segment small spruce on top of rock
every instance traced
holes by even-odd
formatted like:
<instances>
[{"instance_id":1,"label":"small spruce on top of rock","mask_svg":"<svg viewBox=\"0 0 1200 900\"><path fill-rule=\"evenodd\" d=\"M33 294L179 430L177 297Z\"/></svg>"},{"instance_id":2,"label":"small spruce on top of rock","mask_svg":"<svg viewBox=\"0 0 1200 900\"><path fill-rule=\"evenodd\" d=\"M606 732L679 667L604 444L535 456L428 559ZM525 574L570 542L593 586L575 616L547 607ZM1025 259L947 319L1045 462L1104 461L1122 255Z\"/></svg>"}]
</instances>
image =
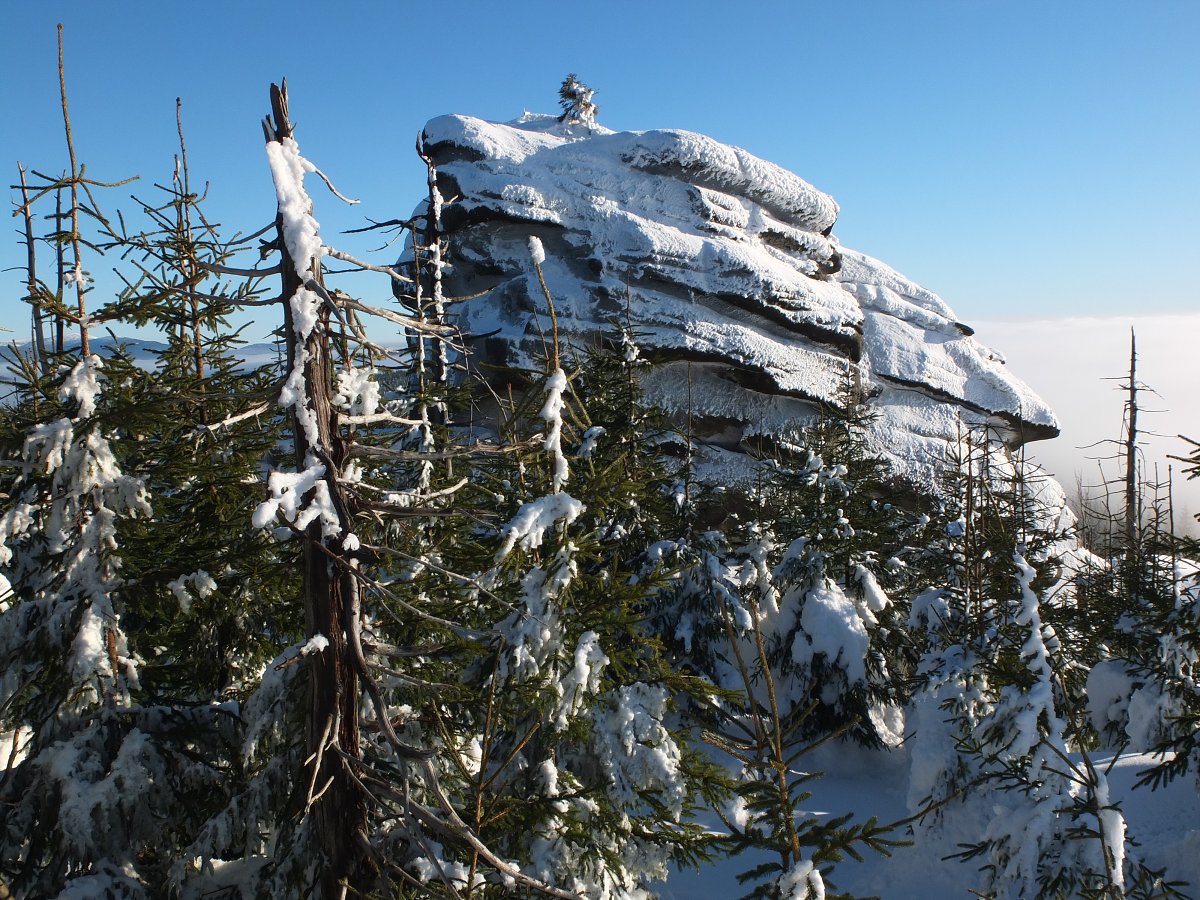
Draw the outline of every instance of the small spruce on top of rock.
<instances>
[{"instance_id":1,"label":"small spruce on top of rock","mask_svg":"<svg viewBox=\"0 0 1200 900\"><path fill-rule=\"evenodd\" d=\"M580 81L575 73L569 73L559 88L560 105L564 111L558 120L569 125L581 125L590 129L594 127L599 108L593 101L595 91Z\"/></svg>"}]
</instances>

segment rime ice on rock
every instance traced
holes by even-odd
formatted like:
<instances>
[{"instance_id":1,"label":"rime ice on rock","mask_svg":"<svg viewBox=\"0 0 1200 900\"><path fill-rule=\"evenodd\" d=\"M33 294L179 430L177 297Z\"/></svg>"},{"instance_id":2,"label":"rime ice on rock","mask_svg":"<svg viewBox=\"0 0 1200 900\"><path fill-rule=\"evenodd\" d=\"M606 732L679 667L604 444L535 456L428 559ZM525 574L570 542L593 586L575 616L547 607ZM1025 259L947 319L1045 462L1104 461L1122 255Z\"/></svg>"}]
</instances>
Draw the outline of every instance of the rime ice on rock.
<instances>
[{"instance_id":1,"label":"rime ice on rock","mask_svg":"<svg viewBox=\"0 0 1200 900\"><path fill-rule=\"evenodd\" d=\"M527 261L534 250L555 303L560 334L587 346L615 320L629 323L655 366L643 381L650 399L676 414L690 413L694 434L711 447L738 450L748 439L786 436L812 417L819 403L836 401L849 383L862 385L879 417L870 429L873 449L891 457L910 478L928 484L934 460L957 435L960 418L995 425L1008 443L1054 436L1058 424L1046 404L1006 370L1000 357L977 341L940 298L868 256L842 247L832 233L839 209L834 200L791 172L737 148L685 130L614 133L601 126L572 128L557 117L528 114L506 125L458 115L435 118L425 126L425 146L437 165L443 195L461 198L442 212L453 255L447 274L447 294L476 297L456 306L463 331L477 337L475 361L544 368L545 300Z\"/></svg>"}]
</instances>

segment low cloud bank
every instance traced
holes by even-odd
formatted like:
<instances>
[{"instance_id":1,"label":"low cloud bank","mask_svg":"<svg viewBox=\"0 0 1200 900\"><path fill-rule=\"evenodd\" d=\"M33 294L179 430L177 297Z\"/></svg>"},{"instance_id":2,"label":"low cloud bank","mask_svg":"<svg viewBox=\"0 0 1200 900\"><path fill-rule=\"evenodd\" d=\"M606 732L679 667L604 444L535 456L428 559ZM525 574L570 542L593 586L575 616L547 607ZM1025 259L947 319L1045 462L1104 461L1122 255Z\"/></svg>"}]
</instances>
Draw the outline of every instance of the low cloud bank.
<instances>
[{"instance_id":1,"label":"low cloud bank","mask_svg":"<svg viewBox=\"0 0 1200 900\"><path fill-rule=\"evenodd\" d=\"M1119 449L1112 442L1122 436L1124 393L1119 387L1127 381L1131 327L1137 335L1138 381L1150 389L1140 397L1139 429L1145 432L1143 451L1148 480L1154 478L1155 463L1163 480L1169 465L1175 469L1174 490L1177 524L1200 512L1200 478L1186 483L1179 472L1183 464L1168 459L1168 455L1187 455L1189 448L1177 435L1200 438L1200 314L1136 315L1121 317L1079 317L1055 319L973 321L977 339L1003 354L1011 371L1029 384L1056 411L1063 429L1059 438L1029 445L1032 457L1058 478L1071 495L1078 475L1085 485L1098 485L1103 476L1115 479L1120 473L1118 461L1111 459Z\"/></svg>"}]
</instances>

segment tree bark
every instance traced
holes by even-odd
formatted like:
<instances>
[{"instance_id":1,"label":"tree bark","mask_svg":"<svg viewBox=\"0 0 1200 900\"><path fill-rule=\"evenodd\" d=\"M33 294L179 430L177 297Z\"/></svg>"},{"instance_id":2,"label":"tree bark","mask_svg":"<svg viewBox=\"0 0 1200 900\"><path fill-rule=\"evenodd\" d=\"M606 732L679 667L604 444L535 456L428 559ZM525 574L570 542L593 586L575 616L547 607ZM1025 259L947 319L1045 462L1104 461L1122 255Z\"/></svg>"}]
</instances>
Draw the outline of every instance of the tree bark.
<instances>
[{"instance_id":1,"label":"tree bark","mask_svg":"<svg viewBox=\"0 0 1200 900\"><path fill-rule=\"evenodd\" d=\"M308 636L324 635L330 643L323 652L308 654L310 697L306 733L308 757L317 772L305 772L319 798L312 804L315 840L325 858L320 890L325 898L338 897L345 885L351 895L368 890L375 878L360 849L367 834L367 803L351 761L360 758L359 712L360 682L346 639L353 585L347 569L333 565L342 548L328 545L319 522L312 522L303 534L303 593ZM282 216L276 217L281 253L286 337L289 371L303 350L305 388L318 424L318 446L312 446L299 422L294 422L296 466L304 468L311 453L326 464L325 479L342 519L346 518L344 498L340 494L336 476L344 460L344 447L338 439L337 418L331 401L333 369L329 338L329 308L323 304L317 323L301 348L289 300L304 286L284 240ZM270 86L274 127L268 129L268 140L282 141L292 136L285 81L283 87ZM322 286L320 260L302 261L311 279ZM343 535L352 530L350 521L342 521Z\"/></svg>"},{"instance_id":2,"label":"tree bark","mask_svg":"<svg viewBox=\"0 0 1200 900\"><path fill-rule=\"evenodd\" d=\"M1124 522L1126 559L1131 561L1138 546L1139 500L1137 469L1137 448L1138 386L1136 376L1136 341L1135 334L1131 328L1127 413L1127 428L1125 444L1125 499Z\"/></svg>"}]
</instances>

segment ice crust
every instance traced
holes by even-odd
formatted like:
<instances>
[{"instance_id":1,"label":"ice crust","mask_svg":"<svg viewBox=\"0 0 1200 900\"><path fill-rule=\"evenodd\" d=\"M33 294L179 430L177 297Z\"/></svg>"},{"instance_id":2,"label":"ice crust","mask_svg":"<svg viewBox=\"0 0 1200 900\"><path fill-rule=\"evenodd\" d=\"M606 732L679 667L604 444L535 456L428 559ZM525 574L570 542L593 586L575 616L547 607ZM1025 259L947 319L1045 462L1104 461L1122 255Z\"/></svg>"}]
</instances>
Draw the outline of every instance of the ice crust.
<instances>
[{"instance_id":1,"label":"ice crust","mask_svg":"<svg viewBox=\"0 0 1200 900\"><path fill-rule=\"evenodd\" d=\"M682 413L692 384L690 414L708 420L710 444L734 450L749 437L788 435L812 418L820 403L835 402L850 382L862 385L878 413L871 442L912 478L925 483L963 421L993 424L1008 444L1055 436L1059 426L1050 408L1006 368L1001 357L980 343L940 297L865 254L842 247L832 233L839 209L834 200L796 175L743 150L685 130L616 132L566 125L554 117L528 114L512 123L497 123L454 114L429 121L423 138L438 167L441 194L459 199L442 211L452 250L447 291L462 297L485 292L456 306L465 332L475 336L478 361L544 367L542 334L548 331L549 315L530 262L531 238L545 251L542 270L556 306L560 332L587 346L619 320L633 328L644 353L659 364L645 385L653 401Z\"/></svg>"}]
</instances>

